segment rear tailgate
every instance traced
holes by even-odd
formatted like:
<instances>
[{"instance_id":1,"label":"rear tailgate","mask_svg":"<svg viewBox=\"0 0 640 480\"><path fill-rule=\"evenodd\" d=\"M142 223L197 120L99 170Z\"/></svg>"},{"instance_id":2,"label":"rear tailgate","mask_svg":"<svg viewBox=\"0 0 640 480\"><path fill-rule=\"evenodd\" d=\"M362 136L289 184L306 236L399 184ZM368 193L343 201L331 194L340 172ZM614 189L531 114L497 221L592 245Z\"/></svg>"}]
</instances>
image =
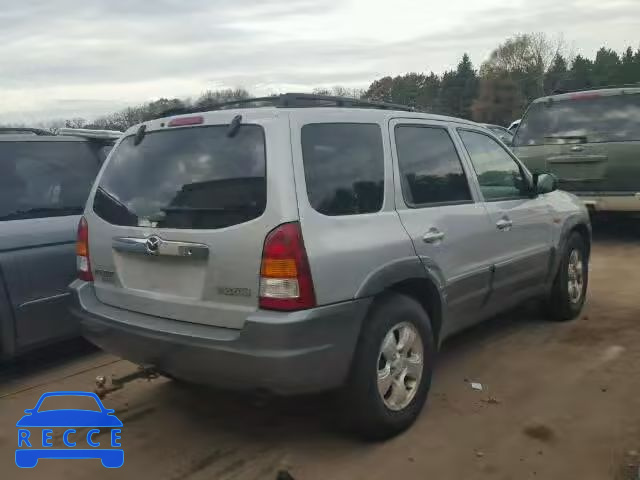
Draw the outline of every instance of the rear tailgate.
<instances>
[{"instance_id":1,"label":"rear tailgate","mask_svg":"<svg viewBox=\"0 0 640 480\"><path fill-rule=\"evenodd\" d=\"M553 173L559 178L561 189L577 192L590 192L635 193L640 191L640 93L628 93L605 90L564 95L537 102L529 108L514 139L515 153L534 171L543 171Z\"/></svg>"},{"instance_id":2,"label":"rear tailgate","mask_svg":"<svg viewBox=\"0 0 640 480\"><path fill-rule=\"evenodd\" d=\"M172 319L231 328L241 328L248 314L258 308L258 278L263 244L266 234L280 223L297 220L288 121L286 114L263 109L262 111L226 111L197 115L191 126L171 127L170 121L155 121L147 123L147 130L139 145L135 144L134 132L130 132L116 147L103 169L86 213L88 223L91 267L94 274L96 295L104 303L129 310ZM236 135L228 136L229 124L237 113L242 115L242 124Z\"/></svg>"}]
</instances>

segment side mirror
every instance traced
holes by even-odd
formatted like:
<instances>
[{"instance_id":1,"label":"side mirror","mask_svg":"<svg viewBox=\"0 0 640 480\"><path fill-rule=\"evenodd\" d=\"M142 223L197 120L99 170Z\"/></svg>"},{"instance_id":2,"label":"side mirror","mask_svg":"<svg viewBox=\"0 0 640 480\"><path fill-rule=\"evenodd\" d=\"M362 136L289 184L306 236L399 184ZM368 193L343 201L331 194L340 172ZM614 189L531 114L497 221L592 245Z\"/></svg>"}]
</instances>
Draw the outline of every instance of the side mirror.
<instances>
[{"instance_id":1,"label":"side mirror","mask_svg":"<svg viewBox=\"0 0 640 480\"><path fill-rule=\"evenodd\" d=\"M549 174L543 173L544 174L539 174L534 177L535 190L537 194L544 194L552 192L558 189L558 180L553 174Z\"/></svg>"}]
</instances>

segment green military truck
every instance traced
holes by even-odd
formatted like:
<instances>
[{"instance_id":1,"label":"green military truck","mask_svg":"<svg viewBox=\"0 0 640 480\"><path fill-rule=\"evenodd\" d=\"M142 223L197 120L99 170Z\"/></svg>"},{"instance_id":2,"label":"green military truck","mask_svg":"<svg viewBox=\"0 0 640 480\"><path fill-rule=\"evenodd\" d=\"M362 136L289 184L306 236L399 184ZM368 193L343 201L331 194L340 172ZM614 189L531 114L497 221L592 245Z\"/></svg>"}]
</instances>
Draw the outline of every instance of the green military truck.
<instances>
[{"instance_id":1,"label":"green military truck","mask_svg":"<svg viewBox=\"0 0 640 480\"><path fill-rule=\"evenodd\" d=\"M516 133L513 143L515 154L534 172L553 173L559 178L559 188L579 195L592 212L614 213L619 212L640 214L640 84L633 86L564 93L537 99L528 108Z\"/></svg>"}]
</instances>

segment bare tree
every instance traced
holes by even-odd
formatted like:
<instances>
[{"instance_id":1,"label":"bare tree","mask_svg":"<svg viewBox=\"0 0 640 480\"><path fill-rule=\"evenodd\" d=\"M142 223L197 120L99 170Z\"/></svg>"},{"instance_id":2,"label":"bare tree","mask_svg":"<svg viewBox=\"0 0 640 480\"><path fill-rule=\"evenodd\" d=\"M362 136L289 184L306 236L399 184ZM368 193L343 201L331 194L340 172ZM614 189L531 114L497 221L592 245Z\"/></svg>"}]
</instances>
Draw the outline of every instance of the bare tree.
<instances>
[{"instance_id":1,"label":"bare tree","mask_svg":"<svg viewBox=\"0 0 640 480\"><path fill-rule=\"evenodd\" d=\"M507 126L512 120L520 115L525 105L525 102L518 86L513 79L506 75L490 74L482 77L480 81L478 96L473 102L471 109L473 120L483 123L490 123Z\"/></svg>"},{"instance_id":2,"label":"bare tree","mask_svg":"<svg viewBox=\"0 0 640 480\"><path fill-rule=\"evenodd\" d=\"M363 97L366 92L362 89L354 88L350 88L338 85L330 88L323 87L315 88L312 91L313 94L320 95L335 96L351 98L359 99Z\"/></svg>"},{"instance_id":3,"label":"bare tree","mask_svg":"<svg viewBox=\"0 0 640 480\"><path fill-rule=\"evenodd\" d=\"M550 37L543 33L530 33L526 34L520 34L508 39L494 50L489 58L481 68L481 76L491 75L508 76L514 80L520 87L525 96L529 99L544 95L545 76L554 63L556 57L566 55L568 49L563 36Z\"/></svg>"},{"instance_id":4,"label":"bare tree","mask_svg":"<svg viewBox=\"0 0 640 480\"><path fill-rule=\"evenodd\" d=\"M234 88L236 89L210 90L205 91L195 102L195 106L201 107L212 106L219 103L236 100L246 99L251 96L249 92L242 88Z\"/></svg>"}]
</instances>

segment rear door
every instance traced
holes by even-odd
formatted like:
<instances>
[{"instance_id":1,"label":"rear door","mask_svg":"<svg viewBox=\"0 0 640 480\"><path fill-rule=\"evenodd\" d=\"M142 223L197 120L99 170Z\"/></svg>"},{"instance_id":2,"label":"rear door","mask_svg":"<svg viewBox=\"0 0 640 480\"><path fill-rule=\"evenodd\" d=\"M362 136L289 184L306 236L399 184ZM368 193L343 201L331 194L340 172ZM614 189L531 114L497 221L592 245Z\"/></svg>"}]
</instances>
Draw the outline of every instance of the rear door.
<instances>
[{"instance_id":1,"label":"rear door","mask_svg":"<svg viewBox=\"0 0 640 480\"><path fill-rule=\"evenodd\" d=\"M469 128L459 128L458 132L477 175L479 185L493 228L492 240L488 243L489 255L496 270L492 281L492 302L495 307L518 298L543 289L549 269L552 239L551 209L544 195L532 196L530 192L528 174L510 153L496 139L482 131Z\"/></svg>"},{"instance_id":2,"label":"rear door","mask_svg":"<svg viewBox=\"0 0 640 480\"><path fill-rule=\"evenodd\" d=\"M297 219L291 169L291 153L287 117L266 109L262 113L240 112L242 119L238 132L230 133L230 124L237 112L217 112L176 120L193 126L173 126L176 122L161 120L146 123L147 131L138 145L132 131L114 148L98 180L92 203L86 213L89 229L90 258L96 294L101 302L124 309L177 320L240 329L248 314L258 307L258 279L263 243L268 232L279 224Z\"/></svg>"},{"instance_id":3,"label":"rear door","mask_svg":"<svg viewBox=\"0 0 640 480\"><path fill-rule=\"evenodd\" d=\"M0 141L0 272L9 296L15 321L12 331L18 350L78 333L78 325L68 314L68 285L75 276L75 257L74 246L78 222L92 184L99 167L95 151L84 141L60 140L50 138L25 141Z\"/></svg>"},{"instance_id":4,"label":"rear door","mask_svg":"<svg viewBox=\"0 0 640 480\"><path fill-rule=\"evenodd\" d=\"M396 207L401 220L426 268L434 271L441 277L446 288L449 324L447 328L458 330L480 318L488 293L491 268L489 251L493 233L486 211L468 180L473 175L466 167L454 143L450 129L443 122L399 119L391 122L390 129L395 155Z\"/></svg>"}]
</instances>

